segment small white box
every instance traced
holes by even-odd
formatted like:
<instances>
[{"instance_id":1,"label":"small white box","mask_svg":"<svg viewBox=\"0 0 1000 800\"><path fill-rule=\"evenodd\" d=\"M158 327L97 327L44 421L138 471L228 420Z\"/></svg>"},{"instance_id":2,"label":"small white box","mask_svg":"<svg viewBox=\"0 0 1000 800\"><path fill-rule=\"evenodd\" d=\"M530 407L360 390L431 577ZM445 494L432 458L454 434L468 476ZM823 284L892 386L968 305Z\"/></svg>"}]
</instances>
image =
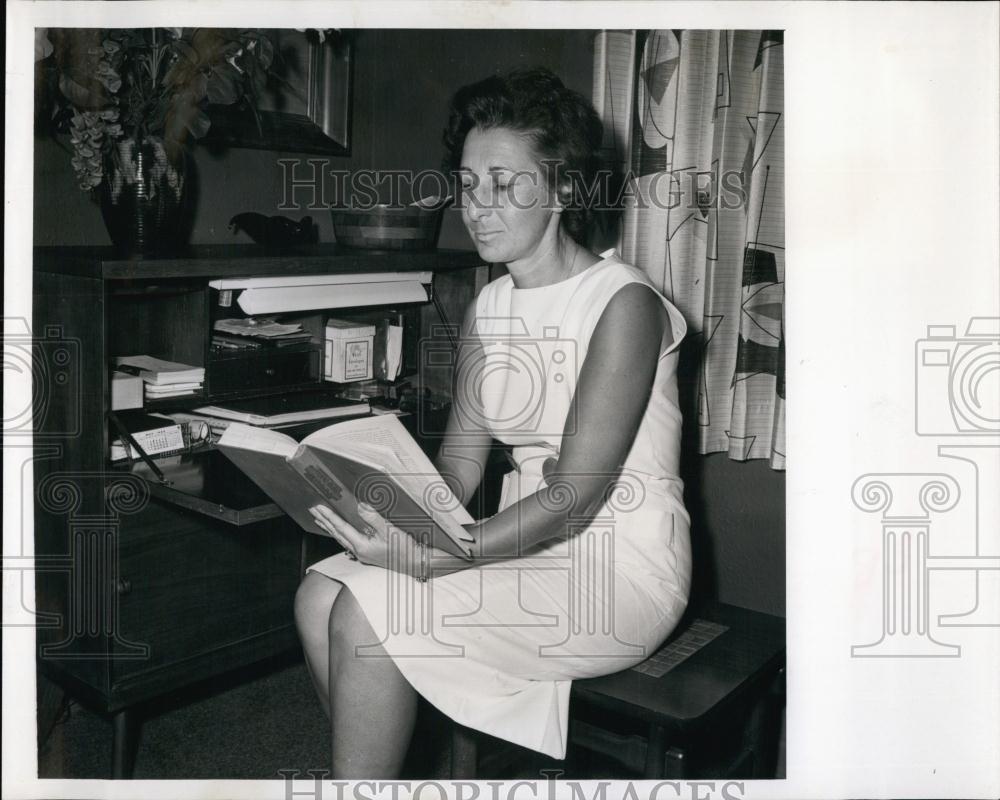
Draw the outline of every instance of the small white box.
<instances>
[{"instance_id":1,"label":"small white box","mask_svg":"<svg viewBox=\"0 0 1000 800\"><path fill-rule=\"evenodd\" d=\"M373 377L373 357L375 326L342 320L331 319L327 322L325 335L324 376L326 380L341 382L368 380Z\"/></svg>"},{"instance_id":2,"label":"small white box","mask_svg":"<svg viewBox=\"0 0 1000 800\"><path fill-rule=\"evenodd\" d=\"M143 408L144 388L142 378L115 370L112 374L111 389L111 410L118 410Z\"/></svg>"}]
</instances>

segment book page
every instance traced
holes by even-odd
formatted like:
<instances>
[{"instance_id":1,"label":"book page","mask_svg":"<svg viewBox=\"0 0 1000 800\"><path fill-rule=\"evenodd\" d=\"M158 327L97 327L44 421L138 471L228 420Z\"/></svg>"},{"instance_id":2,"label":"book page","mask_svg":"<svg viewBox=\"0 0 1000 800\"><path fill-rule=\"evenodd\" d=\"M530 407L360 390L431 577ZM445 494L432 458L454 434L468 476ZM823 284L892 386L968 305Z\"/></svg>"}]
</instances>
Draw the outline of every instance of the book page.
<instances>
[{"instance_id":1,"label":"book page","mask_svg":"<svg viewBox=\"0 0 1000 800\"><path fill-rule=\"evenodd\" d=\"M303 444L322 446L324 443L374 445L387 448L393 451L406 469L413 469L417 471L434 471L434 467L416 442L397 418L392 416L378 416L364 418L334 425L311 434L303 440Z\"/></svg>"},{"instance_id":2,"label":"book page","mask_svg":"<svg viewBox=\"0 0 1000 800\"><path fill-rule=\"evenodd\" d=\"M429 472L416 473L405 467L395 451L385 446L368 442L352 441L348 438L337 442L336 452L354 459L369 466L374 470L391 476L398 486L402 489L442 527L447 529L452 535L471 543L475 538L461 526L474 521L432 465ZM428 502L428 495L435 497L433 504Z\"/></svg>"},{"instance_id":3,"label":"book page","mask_svg":"<svg viewBox=\"0 0 1000 800\"><path fill-rule=\"evenodd\" d=\"M350 451L382 471L390 473L407 493L427 510L443 528L464 541L472 541L473 537L461 526L475 521L454 495L433 464L396 416L374 416L337 424L311 434L303 440L303 444L312 445L331 452ZM436 508L429 508L423 499L429 487L433 487ZM436 511L442 507L448 508L449 512Z\"/></svg>"},{"instance_id":4,"label":"book page","mask_svg":"<svg viewBox=\"0 0 1000 800\"><path fill-rule=\"evenodd\" d=\"M365 442L346 440L339 440L334 448L325 448L310 440L308 444L318 446L322 449L333 450L338 453L346 455L369 466L376 471L395 474L405 471L403 464L392 449L386 446Z\"/></svg>"}]
</instances>

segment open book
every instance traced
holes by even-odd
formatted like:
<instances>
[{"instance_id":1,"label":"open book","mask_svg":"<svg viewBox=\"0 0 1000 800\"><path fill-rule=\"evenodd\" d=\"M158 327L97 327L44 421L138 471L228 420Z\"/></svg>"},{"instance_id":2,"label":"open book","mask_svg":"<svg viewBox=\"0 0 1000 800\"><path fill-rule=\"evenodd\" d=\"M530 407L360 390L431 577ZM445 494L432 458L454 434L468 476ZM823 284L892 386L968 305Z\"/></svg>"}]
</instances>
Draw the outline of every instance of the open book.
<instances>
[{"instance_id":1,"label":"open book","mask_svg":"<svg viewBox=\"0 0 1000 800\"><path fill-rule=\"evenodd\" d=\"M463 526L474 521L396 416L364 417L331 425L309 435L301 443L278 431L232 423L217 443L220 450L255 482L306 531L327 535L314 521L308 509L317 505L328 505L355 528L363 531L366 524L358 513L358 502L365 502L385 518L415 538L459 557L470 558L473 538Z\"/></svg>"}]
</instances>

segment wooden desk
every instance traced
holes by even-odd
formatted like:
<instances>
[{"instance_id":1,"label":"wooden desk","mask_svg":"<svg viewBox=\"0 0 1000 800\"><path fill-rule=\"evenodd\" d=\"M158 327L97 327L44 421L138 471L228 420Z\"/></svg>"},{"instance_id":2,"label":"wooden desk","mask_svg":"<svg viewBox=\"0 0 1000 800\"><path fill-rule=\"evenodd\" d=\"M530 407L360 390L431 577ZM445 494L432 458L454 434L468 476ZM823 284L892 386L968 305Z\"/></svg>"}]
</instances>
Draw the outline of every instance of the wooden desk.
<instances>
[{"instance_id":1,"label":"wooden desk","mask_svg":"<svg viewBox=\"0 0 1000 800\"><path fill-rule=\"evenodd\" d=\"M219 316L239 316L207 285L211 278L421 270L434 271L434 292L456 322L486 276L476 252L387 253L350 251L329 245L279 254L255 246L199 247L182 257L123 262L108 248L38 248L35 252L32 356L35 362L34 442L36 597L39 669L77 698L115 716L114 777L129 775L136 705L202 679L275 656L299 645L292 614L294 596L306 563L324 555L321 537L307 536L268 499L214 450L185 456L163 468L172 484L162 485L143 467L122 468L108 461L111 362L116 356L146 354L207 368L202 396L162 401L146 410L182 410L218 400L302 390L322 385L315 358L301 360L302 370L273 370L258 381L235 384L210 347L213 322ZM414 319L411 340L437 321L436 311L428 305L396 310ZM306 326L319 336L325 323L322 310Z\"/></svg>"}]
</instances>

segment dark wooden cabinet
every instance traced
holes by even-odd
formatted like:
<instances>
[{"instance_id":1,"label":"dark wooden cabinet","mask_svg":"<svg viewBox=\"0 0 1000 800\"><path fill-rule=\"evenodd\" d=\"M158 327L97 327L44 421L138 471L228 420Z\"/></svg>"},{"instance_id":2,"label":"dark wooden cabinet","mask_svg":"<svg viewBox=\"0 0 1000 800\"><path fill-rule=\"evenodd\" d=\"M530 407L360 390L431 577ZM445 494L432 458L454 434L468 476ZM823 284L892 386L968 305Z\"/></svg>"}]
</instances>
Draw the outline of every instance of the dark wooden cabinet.
<instances>
[{"instance_id":1,"label":"dark wooden cabinet","mask_svg":"<svg viewBox=\"0 0 1000 800\"><path fill-rule=\"evenodd\" d=\"M209 347L218 300L209 280L229 277L432 270L442 312L459 322L465 305L488 278L475 252L378 253L340 250L331 245L283 255L243 246L196 248L182 258L120 261L109 250L86 248L40 248L35 251L33 312L35 537L39 668L65 689L116 716L115 772L128 773L129 707L200 680L267 658L298 646L292 615L293 596L307 564L324 553L321 538L306 535L218 452L209 448L163 460L164 484L143 464L121 466L108 461L111 364L115 356L144 353L207 368L202 396L161 402L156 408L182 410L221 397L243 397L297 390L321 383L321 347L283 353L277 361L261 365L259 355L227 363ZM409 309L411 331L426 330L439 319L431 303Z\"/></svg>"}]
</instances>

